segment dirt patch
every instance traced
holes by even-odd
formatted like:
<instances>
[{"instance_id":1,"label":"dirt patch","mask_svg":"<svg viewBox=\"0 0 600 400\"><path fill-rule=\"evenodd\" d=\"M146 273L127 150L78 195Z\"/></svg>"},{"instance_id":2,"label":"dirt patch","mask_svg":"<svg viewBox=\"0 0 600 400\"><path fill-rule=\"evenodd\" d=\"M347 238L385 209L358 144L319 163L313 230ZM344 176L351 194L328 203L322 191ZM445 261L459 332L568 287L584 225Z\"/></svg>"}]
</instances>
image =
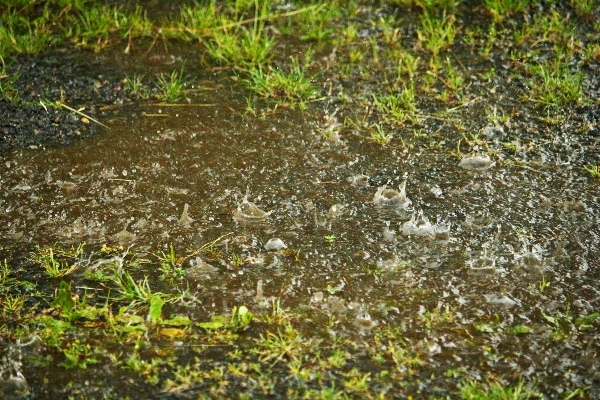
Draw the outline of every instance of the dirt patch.
<instances>
[{"instance_id":1,"label":"dirt patch","mask_svg":"<svg viewBox=\"0 0 600 400\"><path fill-rule=\"evenodd\" d=\"M94 54L90 52L75 51L71 49L69 53L63 52L54 55L48 53L37 56L20 56L8 67L5 75L9 78L16 77L11 86L13 101L0 100L0 113L3 117L0 121L0 154L5 154L23 147L37 147L51 145L65 145L78 138L93 135L101 128L88 118L62 107L61 104L83 112L87 115L93 115L103 107L122 104L131 96L123 89L123 83L115 76L91 76L88 71L93 70ZM87 58L89 62L81 62Z\"/></svg>"}]
</instances>

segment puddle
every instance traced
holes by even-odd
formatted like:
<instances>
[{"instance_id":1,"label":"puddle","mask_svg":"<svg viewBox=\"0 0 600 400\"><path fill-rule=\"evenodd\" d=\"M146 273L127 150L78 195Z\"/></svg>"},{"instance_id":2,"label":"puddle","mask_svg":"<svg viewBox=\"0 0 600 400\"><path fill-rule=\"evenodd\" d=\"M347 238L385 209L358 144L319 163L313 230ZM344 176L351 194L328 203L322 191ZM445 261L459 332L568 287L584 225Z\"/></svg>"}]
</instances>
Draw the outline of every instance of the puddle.
<instances>
[{"instance_id":1,"label":"puddle","mask_svg":"<svg viewBox=\"0 0 600 400\"><path fill-rule=\"evenodd\" d=\"M257 315L262 311L269 316L275 303L299 317L294 321L299 349L312 343L311 333L339 338L354 354L340 371L384 376L393 369L396 377L411 379L411 390L429 395L454 393L460 378L483 380L487 373L527 379L566 397L566 390L598 384L598 320L581 321L599 310L600 234L598 186L578 164L558 162L571 150L567 144L554 154L549 144L538 153L508 160L478 152L461 155L427 149L420 138L403 133L403 146L380 146L332 120L338 109L327 101L305 111L284 108L261 119L246 115L246 89L216 74L218 90L200 94L191 104L126 106L104 112L102 121L110 121L110 131L66 146L22 151L4 156L0 169L0 241L8 264L22 262L46 289L53 284L23 256L39 247L57 245L67 248L85 242L89 252L99 252L103 245L145 255L167 254L172 246L176 258L191 254L181 265L185 272L174 285L176 290L188 290L193 301L164 305L174 315L185 315L196 322L231 313L232 307L244 305ZM153 339L155 348L168 347L174 364L227 375L224 359L242 348L230 337L210 348L185 353L189 332L165 331L166 339ZM7 384L33 391L46 379L41 367L12 362L12 375L0 368L0 375ZM162 293L174 289L159 279L156 265L140 263L132 273L145 274ZM448 122L426 129L428 133L440 132L448 142L457 143L464 136ZM267 319L246 331L257 343L285 330L285 316L276 330L259 331ZM400 364L397 352L404 343L419 354L423 364ZM10 351L43 358L46 354L41 345L16 343ZM272 358L261 353L252 360L259 365L298 361L286 352ZM132 394L123 382L110 383L104 394ZM89 281L80 270L72 279L74 287L87 289ZM510 132L480 124L489 140ZM148 386L140 391L151 398L152 384L131 371L126 372ZM105 382L91 364L81 376ZM69 381L68 370L51 379L54 386ZM335 129L336 142L328 141L319 131ZM333 355L311 353L310 365ZM568 330L567 339L556 340L553 331ZM197 250L209 243L217 256ZM89 270L103 270L93 259ZM104 360L111 375L120 373ZM125 255L113 254L124 265ZM432 389L442 380L439 393Z\"/></svg>"}]
</instances>

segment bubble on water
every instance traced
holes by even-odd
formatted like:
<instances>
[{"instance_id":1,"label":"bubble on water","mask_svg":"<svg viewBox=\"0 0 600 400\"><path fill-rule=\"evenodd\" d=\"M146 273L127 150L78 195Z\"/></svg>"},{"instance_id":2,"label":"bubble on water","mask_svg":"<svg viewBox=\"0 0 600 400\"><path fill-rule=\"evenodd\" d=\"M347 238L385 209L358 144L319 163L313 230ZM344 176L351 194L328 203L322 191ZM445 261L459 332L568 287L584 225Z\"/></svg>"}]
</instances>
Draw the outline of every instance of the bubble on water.
<instances>
[{"instance_id":1,"label":"bubble on water","mask_svg":"<svg viewBox=\"0 0 600 400\"><path fill-rule=\"evenodd\" d=\"M484 298L490 303L504 306L508 308L511 308L519 304L518 301L516 301L505 295L500 295L493 294L489 295L484 295Z\"/></svg>"},{"instance_id":2,"label":"bubble on water","mask_svg":"<svg viewBox=\"0 0 600 400\"><path fill-rule=\"evenodd\" d=\"M131 227L137 230L142 230L148 225L148 221L144 218L141 218Z\"/></svg>"},{"instance_id":3,"label":"bubble on water","mask_svg":"<svg viewBox=\"0 0 600 400\"><path fill-rule=\"evenodd\" d=\"M270 251L276 251L287 248L287 245L281 239L277 238L270 238L264 246L265 250Z\"/></svg>"},{"instance_id":4,"label":"bubble on water","mask_svg":"<svg viewBox=\"0 0 600 400\"><path fill-rule=\"evenodd\" d=\"M127 231L128 226L130 222L131 221L127 221L124 226L123 230L114 235L113 236L113 240L114 240L121 244L128 244L132 242L136 239L136 235Z\"/></svg>"},{"instance_id":5,"label":"bubble on water","mask_svg":"<svg viewBox=\"0 0 600 400\"><path fill-rule=\"evenodd\" d=\"M189 205L185 202L183 212L178 221L181 226L185 228L189 228L191 227L191 223L195 220L191 218L188 213Z\"/></svg>"},{"instance_id":6,"label":"bubble on water","mask_svg":"<svg viewBox=\"0 0 600 400\"><path fill-rule=\"evenodd\" d=\"M338 217L342 215L346 212L346 206L342 204L333 204L329 209L327 214L329 218L334 218Z\"/></svg>"},{"instance_id":7,"label":"bubble on water","mask_svg":"<svg viewBox=\"0 0 600 400\"><path fill-rule=\"evenodd\" d=\"M462 168L467 170L476 171L484 171L494 166L496 161L492 161L488 154L481 154L475 153L473 154L465 155L461 160L458 165Z\"/></svg>"},{"instance_id":8,"label":"bubble on water","mask_svg":"<svg viewBox=\"0 0 600 400\"><path fill-rule=\"evenodd\" d=\"M385 221L386 226L383 230L382 234L384 241L390 242L394 242L396 239L396 233L394 230L390 229L390 221Z\"/></svg>"},{"instance_id":9,"label":"bubble on water","mask_svg":"<svg viewBox=\"0 0 600 400\"><path fill-rule=\"evenodd\" d=\"M371 315L368 313L363 311L358 314L354 320L353 325L359 328L359 333L365 333L373 328L378 325L378 321L372 319Z\"/></svg>"},{"instance_id":10,"label":"bubble on water","mask_svg":"<svg viewBox=\"0 0 600 400\"><path fill-rule=\"evenodd\" d=\"M427 236L435 236L437 227L433 224L432 224L427 217L424 216L421 209L417 214L412 216L412 218L404 223L401 228L401 232L406 235Z\"/></svg>"},{"instance_id":11,"label":"bubble on water","mask_svg":"<svg viewBox=\"0 0 600 400\"><path fill-rule=\"evenodd\" d=\"M261 221L266 220L273 211L266 212L262 210L252 202L248 201L247 196L245 196L242 201L234 212L234 219L240 221Z\"/></svg>"},{"instance_id":12,"label":"bubble on water","mask_svg":"<svg viewBox=\"0 0 600 400\"><path fill-rule=\"evenodd\" d=\"M496 124L492 125L488 125L486 126L482 129L482 133L485 135L488 140L499 140L503 138L505 133L504 128L500 125L496 123Z\"/></svg>"},{"instance_id":13,"label":"bubble on water","mask_svg":"<svg viewBox=\"0 0 600 400\"><path fill-rule=\"evenodd\" d=\"M189 277L194 278L199 278L210 279L211 275L216 274L219 270L205 262L199 255L189 261L190 267L186 270Z\"/></svg>"},{"instance_id":14,"label":"bubble on water","mask_svg":"<svg viewBox=\"0 0 600 400\"><path fill-rule=\"evenodd\" d=\"M406 191L406 185L407 181L406 180L401 184L399 185L399 189L397 190L387 188L387 185L384 185L378 189L374 196L372 201L376 206L380 207L400 209L405 210L409 210L412 201L407 198Z\"/></svg>"},{"instance_id":15,"label":"bubble on water","mask_svg":"<svg viewBox=\"0 0 600 400\"><path fill-rule=\"evenodd\" d=\"M352 176L347 179L347 180L352 186L360 188L365 188L369 186L369 176L363 174L359 174L359 175Z\"/></svg>"}]
</instances>

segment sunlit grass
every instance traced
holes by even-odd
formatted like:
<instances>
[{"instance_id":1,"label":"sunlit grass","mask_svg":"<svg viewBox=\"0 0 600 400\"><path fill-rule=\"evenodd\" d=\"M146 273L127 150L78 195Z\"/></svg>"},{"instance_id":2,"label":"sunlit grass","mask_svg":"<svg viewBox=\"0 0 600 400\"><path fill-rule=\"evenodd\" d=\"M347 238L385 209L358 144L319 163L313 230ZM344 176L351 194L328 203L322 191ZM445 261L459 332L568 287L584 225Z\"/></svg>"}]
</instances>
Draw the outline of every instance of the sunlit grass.
<instances>
[{"instance_id":1,"label":"sunlit grass","mask_svg":"<svg viewBox=\"0 0 600 400\"><path fill-rule=\"evenodd\" d=\"M582 90L583 78L583 72L572 72L569 66L556 60L554 63L546 63L529 66L529 71L533 76L529 83L531 86L531 93L528 97L533 101L539 102L550 107L554 107L569 104L575 104L581 101L583 96Z\"/></svg>"},{"instance_id":2,"label":"sunlit grass","mask_svg":"<svg viewBox=\"0 0 600 400\"><path fill-rule=\"evenodd\" d=\"M304 63L302 65L297 58L292 58L289 72L274 67L270 67L265 71L262 67L253 68L246 70L248 77L244 81L248 87L261 96L279 99L292 105L313 99L317 96L318 91L318 87L312 83L314 76L309 76L307 71L310 60L310 54L306 54Z\"/></svg>"},{"instance_id":3,"label":"sunlit grass","mask_svg":"<svg viewBox=\"0 0 600 400\"><path fill-rule=\"evenodd\" d=\"M434 58L443 50L451 46L458 31L458 29L455 24L456 20L454 15L444 13L441 18L437 17L434 13L426 12L420 18L421 27L417 29L417 33L421 47L426 50L432 53Z\"/></svg>"}]
</instances>

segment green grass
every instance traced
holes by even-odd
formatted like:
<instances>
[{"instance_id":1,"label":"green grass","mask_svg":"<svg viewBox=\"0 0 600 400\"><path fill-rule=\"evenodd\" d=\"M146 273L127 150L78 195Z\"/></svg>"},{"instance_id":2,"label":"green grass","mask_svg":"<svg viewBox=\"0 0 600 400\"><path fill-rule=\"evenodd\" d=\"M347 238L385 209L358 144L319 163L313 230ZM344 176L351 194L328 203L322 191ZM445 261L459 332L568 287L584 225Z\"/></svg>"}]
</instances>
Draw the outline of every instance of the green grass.
<instances>
[{"instance_id":1,"label":"green grass","mask_svg":"<svg viewBox=\"0 0 600 400\"><path fill-rule=\"evenodd\" d=\"M179 71L173 71L169 76L162 75L158 77L158 91L156 96L160 101L168 103L175 103L182 99L186 85L187 85L184 75L184 70L185 62Z\"/></svg>"},{"instance_id":2,"label":"green grass","mask_svg":"<svg viewBox=\"0 0 600 400\"><path fill-rule=\"evenodd\" d=\"M470 380L466 380L461 384L460 393L461 398L468 400L524 400L534 398L543 398L537 390L528 388L525 385L524 381L519 381L516 386L503 385L502 383L494 382L489 382L485 384Z\"/></svg>"},{"instance_id":3,"label":"green grass","mask_svg":"<svg viewBox=\"0 0 600 400\"><path fill-rule=\"evenodd\" d=\"M47 275L52 278L61 277L70 274L77 268L84 249L85 243L81 243L77 248L66 249L50 247L38 248L36 253L31 253L31 260L37 264L41 265L44 269Z\"/></svg>"},{"instance_id":4,"label":"green grass","mask_svg":"<svg viewBox=\"0 0 600 400\"><path fill-rule=\"evenodd\" d=\"M292 106L296 105L303 106L304 102L316 98L318 91L318 87L312 83L315 76L311 76L307 73L310 62L310 51L305 54L303 65L297 58L292 57L289 72L284 71L281 69L269 66L266 71L261 67L256 67L245 70L241 70L249 76L244 81L246 86L261 96L269 98L276 98Z\"/></svg>"},{"instance_id":5,"label":"green grass","mask_svg":"<svg viewBox=\"0 0 600 400\"><path fill-rule=\"evenodd\" d=\"M417 34L419 41L421 47L431 53L434 58L442 51L450 47L453 43L458 30L455 24L457 18L453 15L444 13L440 19L435 13L427 12L420 17L421 28L417 29Z\"/></svg>"},{"instance_id":6,"label":"green grass","mask_svg":"<svg viewBox=\"0 0 600 400\"><path fill-rule=\"evenodd\" d=\"M506 17L509 17L524 10L532 2L529 0L486 0L485 4L490 15L495 23L499 23L503 22Z\"/></svg>"},{"instance_id":7,"label":"green grass","mask_svg":"<svg viewBox=\"0 0 600 400\"><path fill-rule=\"evenodd\" d=\"M249 111L244 118L270 116L257 110L268 100L271 113L300 113L280 110L279 105L310 110L301 116L325 123L319 133L329 141L338 138L343 125L351 149L357 142L376 159L398 149L389 144L402 141L404 149L434 150L437 155L454 153L459 158L465 150L500 154L507 163L539 145L538 138L521 138L521 123L534 121L542 104L549 117L588 102L583 87L600 55L593 19L598 5L588 1L559 3L518 0L487 0L476 8L490 17L469 19L473 3L450 0L395 0L374 8L367 2L292 2L287 9L279 2L247 0L231 2L208 1L189 4L163 19L150 20L142 7L109 6L92 2L53 0L42 2L13 2L0 17L0 53L7 61L0 72L0 97L18 103L20 76L12 59L15 53L33 53L76 45L99 52L115 44L118 51L138 49L143 42L149 54L163 41L168 52L178 40L200 54L201 61L189 59L185 70L166 71L153 81L136 74L123 80L127 90L145 100L153 87L159 101L174 103L190 95L188 73L207 72L246 87ZM318 307L308 311L286 304L286 297L273 299L273 310L263 310L251 302L209 312L216 279L185 286L185 261L193 255L237 270L245 267L246 254L212 246L219 240L182 256L171 246L142 262L123 249L110 249L84 257L78 248L40 247L31 256L35 281L7 261L0 265L0 334L10 340L37 335L46 358L34 361L77 371L110 365L130 380L178 396L191 389L224 397L275 397L284 389L290 398L375 398L419 396L418 380L440 383L440 392L472 399L510 399L538 397L534 383L492 375L495 363L468 366L454 363L450 381L429 359L430 342L412 337L452 335L459 349L493 358L505 356L494 344L505 335L542 335L535 324L506 326L488 315L477 323L464 323L452 309L434 306L408 319L406 333L392 322L361 333L359 338L336 334L339 325L351 323L352 315L323 314ZM536 314L548 337L578 347L576 340L597 327L598 313L574 315L567 309ZM375 264L357 267L357 272L379 285L390 273ZM330 282L319 288L325 299L352 293L352 287ZM504 142L486 138L481 129L487 125L501 125L512 135ZM530 296L551 297L553 290L544 279L531 285ZM317 240L332 249L343 247L343 241L321 230ZM585 173L599 177L598 166L585 166ZM302 263L310 256L298 251L293 262ZM37 291L38 276L53 277L40 280L43 293ZM475 376L490 376L489 381L472 381ZM85 271L85 280L72 272Z\"/></svg>"},{"instance_id":8,"label":"green grass","mask_svg":"<svg viewBox=\"0 0 600 400\"><path fill-rule=\"evenodd\" d=\"M568 65L559 61L551 63L547 62L542 64L530 65L528 70L532 77L529 81L531 88L531 94L528 96L530 100L541 103L549 107L556 107L568 104L578 104L583 98L582 88L583 82L583 72L579 72L573 73Z\"/></svg>"}]
</instances>

